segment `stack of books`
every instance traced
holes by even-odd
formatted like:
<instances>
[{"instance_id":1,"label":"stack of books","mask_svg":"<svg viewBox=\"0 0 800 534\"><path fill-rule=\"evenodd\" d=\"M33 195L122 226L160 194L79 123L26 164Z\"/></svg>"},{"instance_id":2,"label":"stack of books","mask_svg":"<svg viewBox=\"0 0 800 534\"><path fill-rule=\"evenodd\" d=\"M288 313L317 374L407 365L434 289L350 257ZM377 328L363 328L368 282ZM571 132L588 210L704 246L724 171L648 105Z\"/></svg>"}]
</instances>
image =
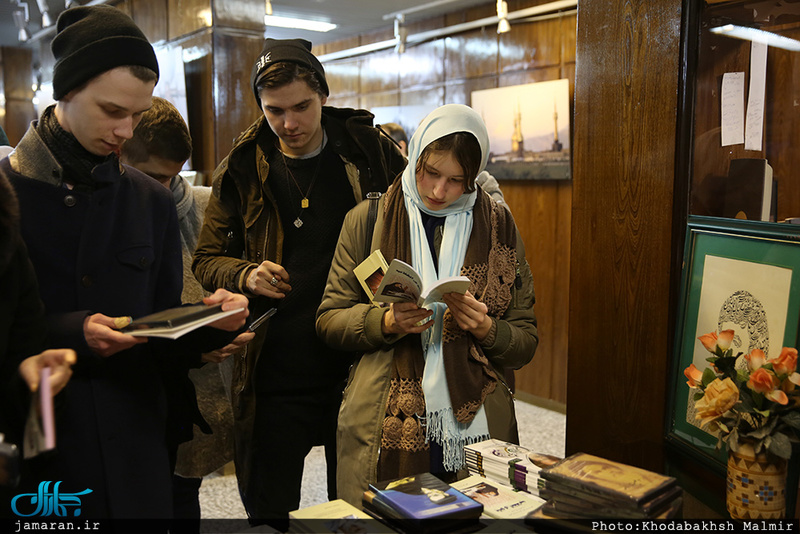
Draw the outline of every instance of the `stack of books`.
<instances>
[{"instance_id":1,"label":"stack of books","mask_svg":"<svg viewBox=\"0 0 800 534\"><path fill-rule=\"evenodd\" d=\"M676 517L681 510L683 490L678 486L675 478L639 468L583 453L578 453L540 471L541 483L539 494L546 502L537 513L538 518L587 519L607 518L624 519L666 519Z\"/></svg>"},{"instance_id":2,"label":"stack of books","mask_svg":"<svg viewBox=\"0 0 800 534\"><path fill-rule=\"evenodd\" d=\"M540 466L531 459L540 457L546 462L551 464L559 459L546 455L534 453L524 447L496 439L491 439L465 446L466 464L470 475L478 475L509 488L527 492L535 495L539 493Z\"/></svg>"},{"instance_id":3,"label":"stack of books","mask_svg":"<svg viewBox=\"0 0 800 534\"><path fill-rule=\"evenodd\" d=\"M416 475L370 484L362 499L362 505L367 513L380 520L390 527L402 532L443 532L474 531L481 527L479 519L483 511L483 505L467 496L428 472Z\"/></svg>"}]
</instances>

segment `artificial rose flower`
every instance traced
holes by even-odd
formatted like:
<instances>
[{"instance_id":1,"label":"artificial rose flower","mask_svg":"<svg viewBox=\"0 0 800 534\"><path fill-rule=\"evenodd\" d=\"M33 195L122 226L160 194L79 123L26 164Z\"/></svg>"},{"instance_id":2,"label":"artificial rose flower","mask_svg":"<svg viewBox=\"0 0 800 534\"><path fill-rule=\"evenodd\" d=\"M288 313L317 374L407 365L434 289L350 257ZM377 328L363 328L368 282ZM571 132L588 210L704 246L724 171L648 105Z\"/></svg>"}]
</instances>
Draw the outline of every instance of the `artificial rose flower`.
<instances>
[{"instance_id":1,"label":"artificial rose flower","mask_svg":"<svg viewBox=\"0 0 800 534\"><path fill-rule=\"evenodd\" d=\"M712 332L699 337L698 338L706 349L710 352L714 352L717 345L717 341L718 337L716 332Z\"/></svg>"},{"instance_id":2,"label":"artificial rose flower","mask_svg":"<svg viewBox=\"0 0 800 534\"><path fill-rule=\"evenodd\" d=\"M728 329L720 332L717 338L717 346L724 351L728 350L734 338L735 333L733 329Z\"/></svg>"},{"instance_id":3,"label":"artificial rose flower","mask_svg":"<svg viewBox=\"0 0 800 534\"><path fill-rule=\"evenodd\" d=\"M777 375L787 375L794 372L796 369L797 364L798 352L795 348L784 347L778 357L769 361L772 365L773 369Z\"/></svg>"},{"instance_id":4,"label":"artificial rose flower","mask_svg":"<svg viewBox=\"0 0 800 534\"><path fill-rule=\"evenodd\" d=\"M697 410L696 419L700 420L702 426L716 419L732 408L738 402L739 396L739 391L733 381L729 377L721 381L718 377L708 385L706 389L703 397L696 401L695 406Z\"/></svg>"},{"instance_id":5,"label":"artificial rose flower","mask_svg":"<svg viewBox=\"0 0 800 534\"><path fill-rule=\"evenodd\" d=\"M764 394L768 393L777 387L778 384L777 379L773 373L762 367L754 371L750 376L746 385L752 390Z\"/></svg>"},{"instance_id":6,"label":"artificial rose flower","mask_svg":"<svg viewBox=\"0 0 800 534\"><path fill-rule=\"evenodd\" d=\"M685 369L684 373L687 379L688 379L687 384L690 388L697 388L701 386L702 382L702 377L703 373L692 364Z\"/></svg>"},{"instance_id":7,"label":"artificial rose flower","mask_svg":"<svg viewBox=\"0 0 800 534\"><path fill-rule=\"evenodd\" d=\"M752 372L762 367L767 361L766 356L761 349L754 349L749 353L744 356L748 364L748 369Z\"/></svg>"}]
</instances>

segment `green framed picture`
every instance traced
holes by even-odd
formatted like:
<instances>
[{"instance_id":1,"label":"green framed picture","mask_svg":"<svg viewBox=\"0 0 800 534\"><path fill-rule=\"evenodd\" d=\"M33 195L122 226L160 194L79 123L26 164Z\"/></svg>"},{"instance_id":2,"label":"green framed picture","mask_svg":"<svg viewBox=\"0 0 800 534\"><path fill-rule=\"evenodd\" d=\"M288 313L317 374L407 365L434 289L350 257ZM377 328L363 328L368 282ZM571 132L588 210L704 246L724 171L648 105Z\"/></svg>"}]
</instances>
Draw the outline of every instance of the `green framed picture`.
<instances>
[{"instance_id":1,"label":"green framed picture","mask_svg":"<svg viewBox=\"0 0 800 534\"><path fill-rule=\"evenodd\" d=\"M800 225L781 224L706 217L690 217L687 228L674 347L675 351L670 394L667 441L720 472L724 471L728 456L724 446L717 450L717 436L701 428L696 420L692 395L683 372L692 362L701 371L710 365L706 360L710 355L697 338L702 335L732 328L736 333L732 346L734 353L748 354L754 348L761 348L768 358L777 357L784 346L797 347L800 318Z\"/></svg>"}]
</instances>

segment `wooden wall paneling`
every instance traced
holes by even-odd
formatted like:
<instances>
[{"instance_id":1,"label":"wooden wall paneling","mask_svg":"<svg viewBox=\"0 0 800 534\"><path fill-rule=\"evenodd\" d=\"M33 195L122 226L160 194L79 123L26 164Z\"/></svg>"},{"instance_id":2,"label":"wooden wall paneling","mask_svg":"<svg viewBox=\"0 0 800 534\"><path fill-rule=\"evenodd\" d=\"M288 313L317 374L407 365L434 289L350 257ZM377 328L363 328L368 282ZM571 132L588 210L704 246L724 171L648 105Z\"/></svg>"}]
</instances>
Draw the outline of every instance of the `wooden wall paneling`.
<instances>
[{"instance_id":1,"label":"wooden wall paneling","mask_svg":"<svg viewBox=\"0 0 800 534\"><path fill-rule=\"evenodd\" d=\"M33 95L32 88L32 69L33 59L32 50L27 48L9 47L3 47L3 63L4 94L6 100L31 100Z\"/></svg>"},{"instance_id":2,"label":"wooden wall paneling","mask_svg":"<svg viewBox=\"0 0 800 534\"><path fill-rule=\"evenodd\" d=\"M360 46L362 44L360 36L353 36L353 37L319 45L312 46L312 53L318 57L327 54L350 49ZM327 70L327 65L325 67Z\"/></svg>"},{"instance_id":3,"label":"wooden wall paneling","mask_svg":"<svg viewBox=\"0 0 800 534\"><path fill-rule=\"evenodd\" d=\"M129 0L131 11L130 15L151 43L156 43L168 39L168 4L167 0Z\"/></svg>"},{"instance_id":4,"label":"wooden wall paneling","mask_svg":"<svg viewBox=\"0 0 800 534\"><path fill-rule=\"evenodd\" d=\"M264 35L264 26L265 4L265 0L213 0L212 4L215 27L236 28L261 32L262 36ZM268 27L266 37L270 37Z\"/></svg>"},{"instance_id":5,"label":"wooden wall paneling","mask_svg":"<svg viewBox=\"0 0 800 534\"><path fill-rule=\"evenodd\" d=\"M402 55L397 53L392 49L382 51L366 55L360 62L360 88L359 93L363 95L373 93L397 90L399 85L400 59Z\"/></svg>"},{"instance_id":6,"label":"wooden wall paneling","mask_svg":"<svg viewBox=\"0 0 800 534\"><path fill-rule=\"evenodd\" d=\"M358 97L359 93L360 82L361 60L355 58L326 63L322 66L325 69L326 77L330 92L330 97L336 98L347 97Z\"/></svg>"},{"instance_id":7,"label":"wooden wall paneling","mask_svg":"<svg viewBox=\"0 0 800 534\"><path fill-rule=\"evenodd\" d=\"M559 32L561 48L560 52L562 65L568 63L574 64L576 60L576 41L577 15L565 15L559 18L560 24L560 32Z\"/></svg>"},{"instance_id":8,"label":"wooden wall paneling","mask_svg":"<svg viewBox=\"0 0 800 534\"><path fill-rule=\"evenodd\" d=\"M473 91L477 91L496 88L498 87L498 80L497 76L487 76L489 77L471 78L464 80L448 81L445 86L444 102L449 103L457 103L467 105L471 105L471 96Z\"/></svg>"},{"instance_id":9,"label":"wooden wall paneling","mask_svg":"<svg viewBox=\"0 0 800 534\"><path fill-rule=\"evenodd\" d=\"M120 10L126 14L133 19L133 9L132 4L133 0L122 0L113 6Z\"/></svg>"},{"instance_id":10,"label":"wooden wall paneling","mask_svg":"<svg viewBox=\"0 0 800 534\"><path fill-rule=\"evenodd\" d=\"M499 87L503 87L556 80L562 78L562 69L557 66L553 66L545 68L519 71L506 73L499 76Z\"/></svg>"},{"instance_id":11,"label":"wooden wall paneling","mask_svg":"<svg viewBox=\"0 0 800 534\"><path fill-rule=\"evenodd\" d=\"M673 197L681 11L681 1L633 2L626 0L582 0L579 5L576 69L573 201L571 239L570 306L567 405L567 455L580 450L658 470L663 466L659 452L663 434L671 340L669 309ZM655 451L638 457L626 454L647 449Z\"/></svg>"},{"instance_id":12,"label":"wooden wall paneling","mask_svg":"<svg viewBox=\"0 0 800 534\"><path fill-rule=\"evenodd\" d=\"M540 341L533 362L516 373L517 389L542 398L553 399L552 383L553 367L555 360L555 339L552 333L556 297L554 293L555 281L559 274L567 275L561 267L555 264L555 249L562 244L556 242L558 217L558 189L555 182L539 182L535 183L509 180L500 182L501 188L513 214L526 249L526 257L531 268L536 294L536 303L535 307L540 335ZM563 364L563 354L559 361Z\"/></svg>"},{"instance_id":13,"label":"wooden wall paneling","mask_svg":"<svg viewBox=\"0 0 800 534\"><path fill-rule=\"evenodd\" d=\"M30 122L36 118L36 112L32 100L34 95L32 87L32 66L33 58L31 48L2 47L2 70L4 109L3 128L12 146L16 145L27 130Z\"/></svg>"},{"instance_id":14,"label":"wooden wall paneling","mask_svg":"<svg viewBox=\"0 0 800 534\"><path fill-rule=\"evenodd\" d=\"M356 109L361 108L360 99L357 95L352 95L354 96L350 96L339 98L333 98L335 97L328 98L326 105L329 106L345 108L351 108Z\"/></svg>"},{"instance_id":15,"label":"wooden wall paneling","mask_svg":"<svg viewBox=\"0 0 800 534\"><path fill-rule=\"evenodd\" d=\"M412 88L418 86L444 82L444 39L431 41L406 47L406 52L400 55L400 70L399 85L401 89ZM444 23L444 17L438 17L421 23L409 24L409 35L419 32L442 28Z\"/></svg>"},{"instance_id":16,"label":"wooden wall paneling","mask_svg":"<svg viewBox=\"0 0 800 534\"><path fill-rule=\"evenodd\" d=\"M551 334L553 338L553 359L551 381L551 399L565 405L567 401L567 371L569 336L569 301L570 289L569 270L563 267L571 265L570 251L572 198L572 181L561 181L556 183L557 193L557 212L554 261L557 271L553 289L554 299Z\"/></svg>"},{"instance_id":17,"label":"wooden wall paneling","mask_svg":"<svg viewBox=\"0 0 800 534\"><path fill-rule=\"evenodd\" d=\"M498 70L498 41L496 33L483 30L470 31L444 38L445 57L444 70L447 81L478 78L496 75Z\"/></svg>"},{"instance_id":18,"label":"wooden wall paneling","mask_svg":"<svg viewBox=\"0 0 800 534\"><path fill-rule=\"evenodd\" d=\"M6 114L3 128L12 147L17 145L28 128L31 122L37 118L35 109L31 100L6 99L5 110Z\"/></svg>"},{"instance_id":19,"label":"wooden wall paneling","mask_svg":"<svg viewBox=\"0 0 800 534\"><path fill-rule=\"evenodd\" d=\"M173 40L210 26L213 24L211 0L168 0L168 39Z\"/></svg>"},{"instance_id":20,"label":"wooden wall paneling","mask_svg":"<svg viewBox=\"0 0 800 534\"><path fill-rule=\"evenodd\" d=\"M428 87L410 91L402 91L400 94L400 99L401 113L403 107L415 107L420 106L429 107L431 111L437 107L444 104L444 85L441 85Z\"/></svg>"},{"instance_id":21,"label":"wooden wall paneling","mask_svg":"<svg viewBox=\"0 0 800 534\"><path fill-rule=\"evenodd\" d=\"M211 184L211 176L217 164L216 149L216 126L217 122L213 94L213 67L214 69L212 36L210 31L189 38L178 43L183 47L184 72L186 87L188 121L193 147L191 159L193 168L201 179L197 182L207 185Z\"/></svg>"},{"instance_id":22,"label":"wooden wall paneling","mask_svg":"<svg viewBox=\"0 0 800 534\"><path fill-rule=\"evenodd\" d=\"M215 114L218 119L216 129L216 162L221 161L231 149L234 139L254 121L262 112L258 106L250 82L251 69L263 46L263 37L258 33L247 35L240 31L228 32L217 28L213 34L214 76L213 83Z\"/></svg>"},{"instance_id":23,"label":"wooden wall paneling","mask_svg":"<svg viewBox=\"0 0 800 534\"><path fill-rule=\"evenodd\" d=\"M562 26L559 18L528 23L512 22L510 31L500 35L499 44L499 69L500 73L554 66L561 64L561 34Z\"/></svg>"},{"instance_id":24,"label":"wooden wall paneling","mask_svg":"<svg viewBox=\"0 0 800 534\"><path fill-rule=\"evenodd\" d=\"M359 101L359 107L369 110L378 107L395 107L399 106L399 94L396 90L387 92L366 94L361 97Z\"/></svg>"}]
</instances>

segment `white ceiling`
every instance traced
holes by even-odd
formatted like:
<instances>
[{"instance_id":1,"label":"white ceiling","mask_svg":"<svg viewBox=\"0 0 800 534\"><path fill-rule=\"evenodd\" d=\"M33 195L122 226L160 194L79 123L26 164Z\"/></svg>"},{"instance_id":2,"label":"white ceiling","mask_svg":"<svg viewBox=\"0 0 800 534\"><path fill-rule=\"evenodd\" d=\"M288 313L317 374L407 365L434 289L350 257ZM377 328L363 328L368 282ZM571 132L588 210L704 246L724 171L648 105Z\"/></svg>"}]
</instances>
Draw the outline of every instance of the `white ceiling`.
<instances>
[{"instance_id":1,"label":"white ceiling","mask_svg":"<svg viewBox=\"0 0 800 534\"><path fill-rule=\"evenodd\" d=\"M383 20L383 15L425 5L432 5L431 7L419 12L407 15L406 20L410 22L483 4L494 4L494 0L298 0L272 0L273 14L321 20L338 24L337 28L329 32L323 33L275 28L268 28L268 36L276 38L290 38L299 37L307 39L316 45L334 41L377 30L387 30L393 28L393 20ZM17 0L0 0L0 46L34 46L30 43L24 44L17 40L17 30L12 19L12 11ZM26 0L29 5L30 20L29 31L34 35L41 30L41 16L35 0ZM65 0L46 0L53 19L64 9ZM240 0L261 5L265 0Z\"/></svg>"}]
</instances>

